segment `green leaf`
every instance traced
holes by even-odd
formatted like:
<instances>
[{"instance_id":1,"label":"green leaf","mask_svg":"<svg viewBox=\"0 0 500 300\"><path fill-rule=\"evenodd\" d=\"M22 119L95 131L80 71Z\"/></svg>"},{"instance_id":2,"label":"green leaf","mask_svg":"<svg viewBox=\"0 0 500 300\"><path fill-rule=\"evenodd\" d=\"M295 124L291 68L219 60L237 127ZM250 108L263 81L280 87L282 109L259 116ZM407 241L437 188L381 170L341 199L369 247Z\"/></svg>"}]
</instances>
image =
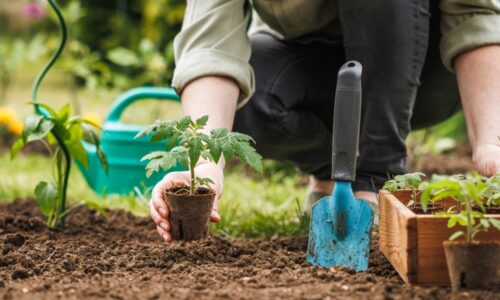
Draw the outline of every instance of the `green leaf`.
<instances>
[{"instance_id":1,"label":"green leaf","mask_svg":"<svg viewBox=\"0 0 500 300\"><path fill-rule=\"evenodd\" d=\"M169 137L167 141L167 149L171 149L177 145L178 144L178 140L180 136L180 133L176 132Z\"/></svg>"},{"instance_id":2,"label":"green leaf","mask_svg":"<svg viewBox=\"0 0 500 300\"><path fill-rule=\"evenodd\" d=\"M459 237L464 235L464 232L462 231L458 231L454 233L449 237L449 240L454 240L458 238Z\"/></svg>"},{"instance_id":3,"label":"green leaf","mask_svg":"<svg viewBox=\"0 0 500 300\"><path fill-rule=\"evenodd\" d=\"M205 127L208 121L208 117L209 119L208 115L206 115L201 117L196 120L196 126L199 130L200 129L204 128L204 125Z\"/></svg>"},{"instance_id":4,"label":"green leaf","mask_svg":"<svg viewBox=\"0 0 500 300\"><path fill-rule=\"evenodd\" d=\"M56 118L62 123L65 123L70 118L71 114L71 107L68 102L67 104L64 105L57 114Z\"/></svg>"},{"instance_id":5,"label":"green leaf","mask_svg":"<svg viewBox=\"0 0 500 300\"><path fill-rule=\"evenodd\" d=\"M206 160L209 161L215 162L214 161L214 160L211 154L208 150L205 150L201 152L201 157Z\"/></svg>"},{"instance_id":6,"label":"green leaf","mask_svg":"<svg viewBox=\"0 0 500 300\"><path fill-rule=\"evenodd\" d=\"M88 168L88 156L86 151L82 143L80 142L76 142L72 143L69 143L66 145L69 151L72 158L79 162L86 168Z\"/></svg>"},{"instance_id":7,"label":"green leaf","mask_svg":"<svg viewBox=\"0 0 500 300\"><path fill-rule=\"evenodd\" d=\"M109 164L108 164L106 156L101 147L97 148L97 152L98 158L106 174L109 170Z\"/></svg>"},{"instance_id":8,"label":"green leaf","mask_svg":"<svg viewBox=\"0 0 500 300\"><path fill-rule=\"evenodd\" d=\"M31 133L37 129L41 121L44 119L43 116L35 114L31 114L26 118L24 123L22 137L26 140Z\"/></svg>"},{"instance_id":9,"label":"green leaf","mask_svg":"<svg viewBox=\"0 0 500 300\"><path fill-rule=\"evenodd\" d=\"M209 178L205 178L195 177L194 184L196 186L203 186L210 187L210 184L214 184L214 182Z\"/></svg>"},{"instance_id":10,"label":"green leaf","mask_svg":"<svg viewBox=\"0 0 500 300\"><path fill-rule=\"evenodd\" d=\"M154 151L144 156L140 161L146 160L150 160L146 166L146 175L148 178L155 172L159 172L160 168L166 171L175 166L177 159L178 153L167 152L163 151Z\"/></svg>"},{"instance_id":11,"label":"green leaf","mask_svg":"<svg viewBox=\"0 0 500 300\"><path fill-rule=\"evenodd\" d=\"M191 167L192 166L196 165L199 160L201 153L203 149L203 145L202 141L199 137L195 136L191 138L191 139L188 143L189 147L188 150L190 162Z\"/></svg>"},{"instance_id":12,"label":"green leaf","mask_svg":"<svg viewBox=\"0 0 500 300\"><path fill-rule=\"evenodd\" d=\"M229 143L223 143L221 146L221 150L225 159L226 162L229 162L232 158L234 156L235 150L231 144Z\"/></svg>"},{"instance_id":13,"label":"green leaf","mask_svg":"<svg viewBox=\"0 0 500 300\"><path fill-rule=\"evenodd\" d=\"M35 191L35 199L40 208L43 215L48 217L52 214L55 208L58 195L57 189L52 183L48 183L43 181L36 186Z\"/></svg>"},{"instance_id":14,"label":"green leaf","mask_svg":"<svg viewBox=\"0 0 500 300\"><path fill-rule=\"evenodd\" d=\"M207 145L211 155L212 159L215 163L218 163L222 154L222 150L217 143L210 139L207 141Z\"/></svg>"},{"instance_id":15,"label":"green leaf","mask_svg":"<svg viewBox=\"0 0 500 300\"><path fill-rule=\"evenodd\" d=\"M36 140L40 140L46 137L49 132L54 128L54 124L51 120L42 119L36 128L29 133L27 137L27 142L36 141Z\"/></svg>"},{"instance_id":16,"label":"green leaf","mask_svg":"<svg viewBox=\"0 0 500 300\"><path fill-rule=\"evenodd\" d=\"M53 118L55 118L57 115L56 111L53 108L46 104L37 102L32 102L32 104L36 105L42 108Z\"/></svg>"},{"instance_id":17,"label":"green leaf","mask_svg":"<svg viewBox=\"0 0 500 300\"><path fill-rule=\"evenodd\" d=\"M397 189L397 182L393 179L385 182L382 188L383 189L388 191L391 192L391 193L396 191Z\"/></svg>"},{"instance_id":18,"label":"green leaf","mask_svg":"<svg viewBox=\"0 0 500 300\"><path fill-rule=\"evenodd\" d=\"M164 156L168 153L164 151L153 151L149 153L141 158L141 161L150 160L163 157Z\"/></svg>"},{"instance_id":19,"label":"green leaf","mask_svg":"<svg viewBox=\"0 0 500 300\"><path fill-rule=\"evenodd\" d=\"M450 228L454 227L456 224L459 218L457 217L450 217L449 221L448 219L447 227Z\"/></svg>"},{"instance_id":20,"label":"green leaf","mask_svg":"<svg viewBox=\"0 0 500 300\"><path fill-rule=\"evenodd\" d=\"M81 163L86 167L88 167L88 156L82 143L83 135L83 130L81 125L77 123L73 123L68 130L69 134L69 139L65 141L65 143L70 153L72 158Z\"/></svg>"},{"instance_id":21,"label":"green leaf","mask_svg":"<svg viewBox=\"0 0 500 300\"><path fill-rule=\"evenodd\" d=\"M497 229L498 230L500 230L500 220L499 220L492 218L488 218L489 221L491 225Z\"/></svg>"},{"instance_id":22,"label":"green leaf","mask_svg":"<svg viewBox=\"0 0 500 300\"><path fill-rule=\"evenodd\" d=\"M192 121L191 117L190 116L186 116L177 121L176 127L179 131L183 131L187 129L191 125Z\"/></svg>"},{"instance_id":23,"label":"green leaf","mask_svg":"<svg viewBox=\"0 0 500 300\"><path fill-rule=\"evenodd\" d=\"M93 209L97 212L102 216L107 219L108 217L108 215L106 211L102 205L94 201L90 200L84 200L83 203L84 205L89 207Z\"/></svg>"},{"instance_id":24,"label":"green leaf","mask_svg":"<svg viewBox=\"0 0 500 300\"><path fill-rule=\"evenodd\" d=\"M83 140L86 142L96 146L97 147L101 146L100 145L100 141L99 137L95 131L89 126L85 124L82 124L81 127L83 131Z\"/></svg>"},{"instance_id":25,"label":"green leaf","mask_svg":"<svg viewBox=\"0 0 500 300\"><path fill-rule=\"evenodd\" d=\"M240 144L236 144L235 146L236 150L235 154L247 163L253 168L260 173L263 173L262 156L257 153L256 150L247 143L242 143Z\"/></svg>"},{"instance_id":26,"label":"green leaf","mask_svg":"<svg viewBox=\"0 0 500 300\"><path fill-rule=\"evenodd\" d=\"M118 48L111 49L107 54L107 58L116 65L128 67L135 66L140 64L140 60L136 53L133 51L129 49L121 47L116 47Z\"/></svg>"},{"instance_id":27,"label":"green leaf","mask_svg":"<svg viewBox=\"0 0 500 300\"><path fill-rule=\"evenodd\" d=\"M483 218L478 221L480 221L480 225L487 229L490 227L490 223L487 219Z\"/></svg>"},{"instance_id":28,"label":"green leaf","mask_svg":"<svg viewBox=\"0 0 500 300\"><path fill-rule=\"evenodd\" d=\"M12 145L11 150L11 159L14 159L23 148L24 148L25 144L22 138L20 138Z\"/></svg>"}]
</instances>

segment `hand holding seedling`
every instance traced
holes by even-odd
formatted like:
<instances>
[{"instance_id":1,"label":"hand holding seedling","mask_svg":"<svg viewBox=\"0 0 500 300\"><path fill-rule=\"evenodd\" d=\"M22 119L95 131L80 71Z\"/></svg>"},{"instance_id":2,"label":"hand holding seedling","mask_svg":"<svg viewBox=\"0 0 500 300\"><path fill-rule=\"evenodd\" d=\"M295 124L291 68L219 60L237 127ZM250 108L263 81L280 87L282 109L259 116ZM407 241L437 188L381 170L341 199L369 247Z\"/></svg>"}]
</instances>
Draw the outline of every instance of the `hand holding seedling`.
<instances>
[{"instance_id":1,"label":"hand holding seedling","mask_svg":"<svg viewBox=\"0 0 500 300\"><path fill-rule=\"evenodd\" d=\"M152 219L157 225L157 229L161 237L168 242L172 240L169 223L169 211L164 198L164 191L176 187L186 187L191 195L196 194L197 187L209 186L216 194L210 221L217 222L221 219L217 212L218 200L222 194L223 184L223 170L216 165L222 157L227 161L236 156L258 171L262 171L261 157L250 144L253 140L249 136L232 132L225 128L212 129L209 136L201 131L208 122L208 116L204 116L194 121L188 116L176 121L158 121L137 135L139 137L151 134L151 141L167 140L167 151L154 151L143 157L143 160L149 160L145 170L148 177L161 169L166 171L179 164L190 171L169 173L155 186L149 206Z\"/></svg>"}]
</instances>

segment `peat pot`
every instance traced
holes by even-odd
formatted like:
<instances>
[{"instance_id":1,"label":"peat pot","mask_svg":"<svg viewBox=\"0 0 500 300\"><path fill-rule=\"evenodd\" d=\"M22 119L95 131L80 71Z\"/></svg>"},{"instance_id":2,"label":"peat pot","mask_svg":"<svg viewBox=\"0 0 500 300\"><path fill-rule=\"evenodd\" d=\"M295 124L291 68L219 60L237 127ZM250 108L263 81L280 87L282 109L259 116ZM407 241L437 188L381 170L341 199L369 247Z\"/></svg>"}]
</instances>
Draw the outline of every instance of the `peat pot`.
<instances>
[{"instance_id":1,"label":"peat pot","mask_svg":"<svg viewBox=\"0 0 500 300\"><path fill-rule=\"evenodd\" d=\"M176 188L165 191L165 198L169 211L170 232L174 240L196 240L206 237L210 220L211 212L216 194L213 190L205 188L197 188L195 195L189 195L189 188Z\"/></svg>"},{"instance_id":2,"label":"peat pot","mask_svg":"<svg viewBox=\"0 0 500 300\"><path fill-rule=\"evenodd\" d=\"M473 241L471 244L464 241L443 241L452 289L456 291L463 289L480 289L496 291L500 289L500 241Z\"/></svg>"}]
</instances>

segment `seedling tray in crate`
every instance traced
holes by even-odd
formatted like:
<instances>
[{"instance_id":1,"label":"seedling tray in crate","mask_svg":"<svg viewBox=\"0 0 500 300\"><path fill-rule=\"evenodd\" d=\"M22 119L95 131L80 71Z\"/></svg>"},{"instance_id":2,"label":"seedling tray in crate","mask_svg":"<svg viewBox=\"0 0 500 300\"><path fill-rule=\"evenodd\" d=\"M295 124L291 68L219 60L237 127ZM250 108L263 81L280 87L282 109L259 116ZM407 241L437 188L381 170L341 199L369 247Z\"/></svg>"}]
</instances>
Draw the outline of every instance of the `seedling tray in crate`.
<instances>
[{"instance_id":1,"label":"seedling tray in crate","mask_svg":"<svg viewBox=\"0 0 500 300\"><path fill-rule=\"evenodd\" d=\"M379 240L380 250L387 258L405 282L409 284L422 285L449 285L449 279L445 256L442 243L458 228L447 229L447 218L439 218L432 215L418 215L405 206L411 198L411 191L400 191L393 194L382 189L379 194L380 207ZM476 237L480 240L500 240L500 231L492 229L486 233L479 233ZM444 200L443 203L447 208L455 203L451 200ZM488 215L484 216L500 219L500 214Z\"/></svg>"}]
</instances>

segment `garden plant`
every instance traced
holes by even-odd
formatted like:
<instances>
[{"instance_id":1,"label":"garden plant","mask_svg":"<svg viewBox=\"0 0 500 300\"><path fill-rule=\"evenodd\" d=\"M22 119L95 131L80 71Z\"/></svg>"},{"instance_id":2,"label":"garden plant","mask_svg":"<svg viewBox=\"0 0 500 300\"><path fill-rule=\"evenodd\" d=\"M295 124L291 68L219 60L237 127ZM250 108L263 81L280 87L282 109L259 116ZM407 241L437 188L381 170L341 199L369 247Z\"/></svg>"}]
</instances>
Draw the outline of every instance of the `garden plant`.
<instances>
[{"instance_id":1,"label":"garden plant","mask_svg":"<svg viewBox=\"0 0 500 300\"><path fill-rule=\"evenodd\" d=\"M158 121L139 133L137 137L152 135L151 141L156 142L167 139L167 149L163 151L154 151L144 156L141 160L149 160L146 166L146 173L147 177L161 169L166 172L178 164L183 168L189 170L190 176L190 187L175 188L165 191L165 197L170 213L171 232L174 239L182 239L189 240L201 238L206 235L209 219L215 196L215 192L210 189L211 179L197 177L195 167L201 159L216 163L224 156L225 161L229 161L234 157L238 157L257 171L262 172L262 158L249 143L254 142L251 137L240 133L232 132L225 128L212 129L209 135L202 132L208 120L208 116L204 116L193 121L189 115L179 120Z\"/></svg>"},{"instance_id":2,"label":"garden plant","mask_svg":"<svg viewBox=\"0 0 500 300\"><path fill-rule=\"evenodd\" d=\"M55 63L64 49L67 39L67 29L62 15L55 1L49 0L49 4L54 8L61 24L61 42L57 50L35 80L32 91L32 103L35 109L34 113L26 118L21 137L12 145L11 158L15 158L19 152L28 142L41 141L47 144L47 148L54 158L54 177L52 181L42 181L35 187L35 199L43 215L47 217L46 223L48 227L56 227L63 228L66 215L77 206L84 205L90 206L102 213L106 214L97 203L87 200L83 200L71 208L67 208L67 194L69 177L73 158L87 167L88 158L82 143L83 139L96 146L99 159L103 166L107 168L106 158L99 144L99 138L93 128L95 124L72 114L70 105L64 105L58 112L48 105L39 103L37 96L38 90L42 81L50 69Z\"/></svg>"},{"instance_id":3,"label":"garden plant","mask_svg":"<svg viewBox=\"0 0 500 300\"><path fill-rule=\"evenodd\" d=\"M492 217L485 216L486 204L491 205L498 202L498 176L487 178L474 173L464 176L452 176L443 178L429 184L422 194L422 205L425 210L430 202L435 202L450 197L458 202L458 211L452 208L445 212L436 214L436 216L448 218L447 227L463 226L464 230L457 230L449 237L449 241L445 241L444 245L449 272L453 289L470 288L498 289L500 278L498 267L500 263L500 241L482 241L475 238L481 232L486 232L490 229L500 230L500 220ZM480 210L474 209L475 204ZM463 240L457 241L462 236Z\"/></svg>"},{"instance_id":4,"label":"garden plant","mask_svg":"<svg viewBox=\"0 0 500 300\"><path fill-rule=\"evenodd\" d=\"M382 189L386 190L394 194L398 197L398 195L403 193L410 192L411 196L409 200L406 205L410 209L416 213L425 213L420 203L420 196L423 190L429 184L425 180L424 182L425 174L418 172L410 173L399 175L394 176L394 178L386 181ZM443 209L443 205L432 203L428 210L428 211L433 212L439 211Z\"/></svg>"}]
</instances>

